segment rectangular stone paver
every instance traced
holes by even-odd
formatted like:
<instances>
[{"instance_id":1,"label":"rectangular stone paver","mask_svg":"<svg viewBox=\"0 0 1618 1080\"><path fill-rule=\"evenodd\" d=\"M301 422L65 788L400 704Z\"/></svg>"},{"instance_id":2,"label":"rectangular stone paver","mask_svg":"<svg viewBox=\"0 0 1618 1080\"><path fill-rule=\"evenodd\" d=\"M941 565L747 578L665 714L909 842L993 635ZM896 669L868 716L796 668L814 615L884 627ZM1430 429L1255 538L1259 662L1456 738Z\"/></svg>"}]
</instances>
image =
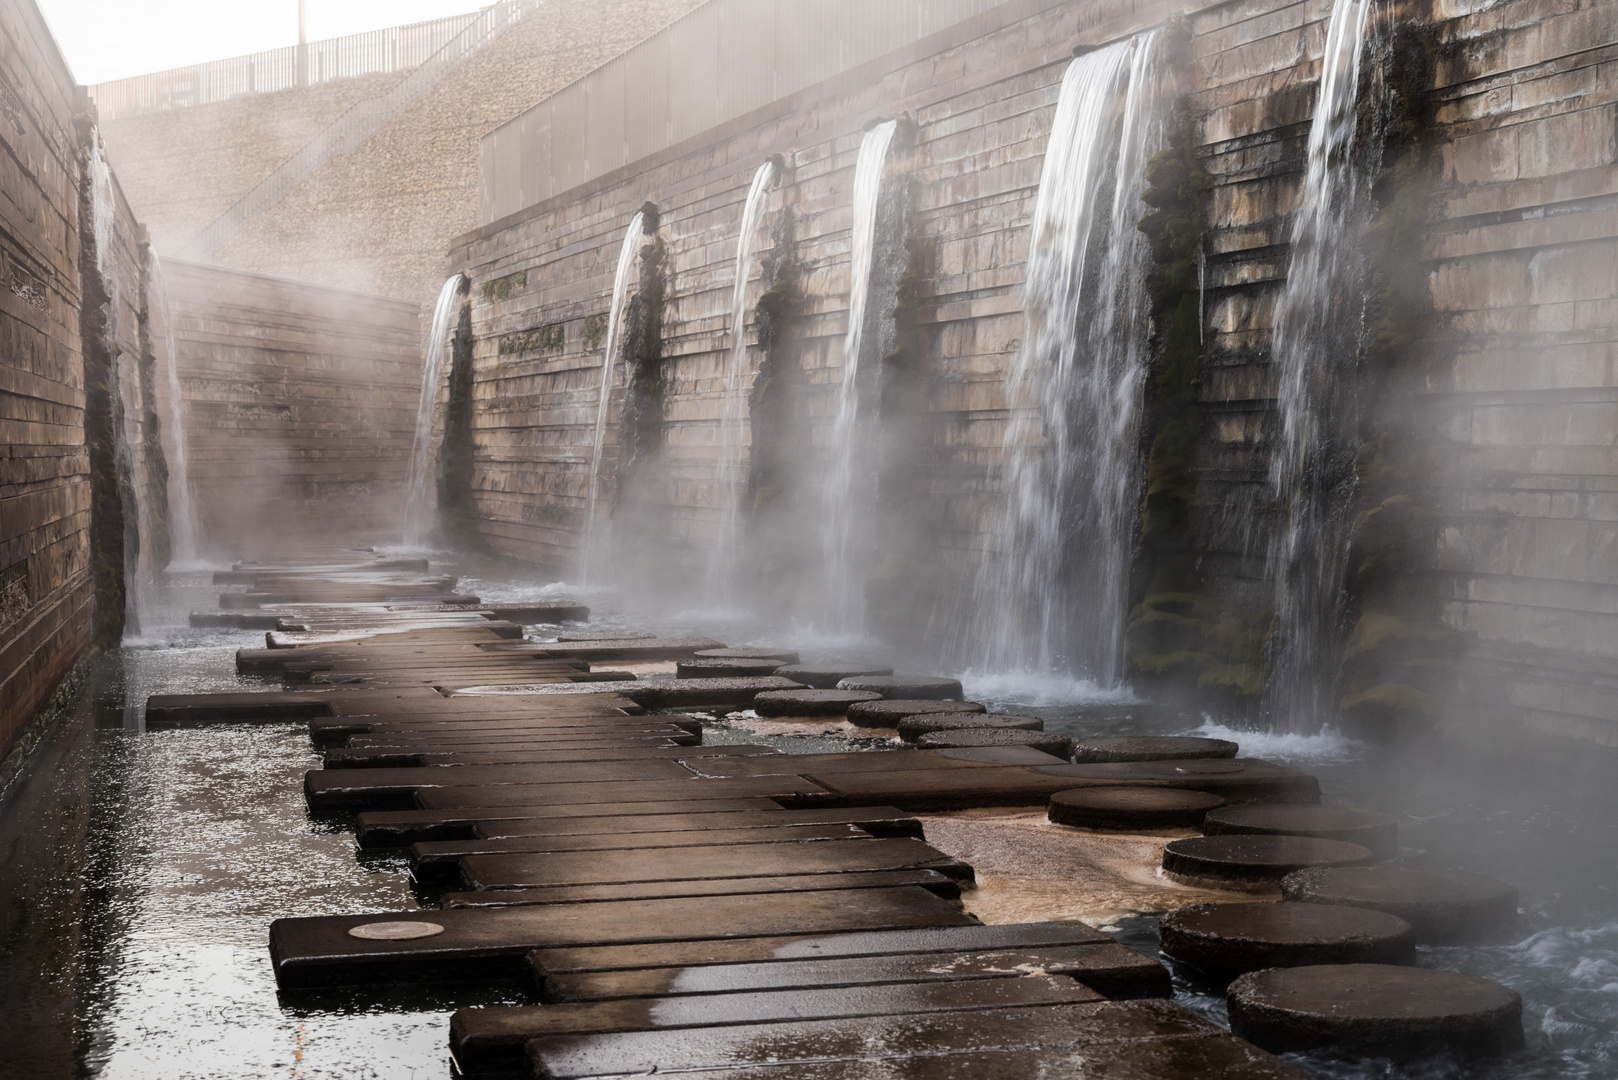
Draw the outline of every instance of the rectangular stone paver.
<instances>
[{"instance_id":1,"label":"rectangular stone paver","mask_svg":"<svg viewBox=\"0 0 1618 1080\"><path fill-rule=\"evenodd\" d=\"M785 775L753 778L708 779L583 783L519 784L420 789L415 797L422 810L474 806L516 806L563 805L571 803L664 802L685 799L714 799L758 796L777 799L791 799L794 805L830 805L834 800L825 787L797 776ZM869 800L891 806L886 800Z\"/></svg>"},{"instance_id":2,"label":"rectangular stone paver","mask_svg":"<svg viewBox=\"0 0 1618 1080\"><path fill-rule=\"evenodd\" d=\"M678 813L634 814L588 818L545 818L498 820L480 823L473 828L477 836L484 839L535 837L597 833L682 831L716 829L771 828L783 825L854 823L873 835L923 837L921 820L894 807L870 807L751 810L725 813Z\"/></svg>"},{"instance_id":3,"label":"rectangular stone paver","mask_svg":"<svg viewBox=\"0 0 1618 1080\"><path fill-rule=\"evenodd\" d=\"M916 885L946 899L959 899L962 883L929 868L813 874L565 886L446 893L440 898L444 907L495 907L519 905L587 903L645 899L823 891L837 889L882 888Z\"/></svg>"},{"instance_id":4,"label":"rectangular stone paver","mask_svg":"<svg viewBox=\"0 0 1618 1080\"><path fill-rule=\"evenodd\" d=\"M545 765L510 765L310 770L305 776L304 788L307 803L312 810L413 805L416 793L425 789L456 788L487 788L514 784L575 785L622 781L678 781L695 776L677 761L653 759L633 761L599 761Z\"/></svg>"},{"instance_id":5,"label":"rectangular stone paver","mask_svg":"<svg viewBox=\"0 0 1618 1080\"><path fill-rule=\"evenodd\" d=\"M507 821L607 821L617 818L638 818L664 814L700 814L782 810L780 803L765 797L746 797L711 799L701 797L702 787L693 787L694 798L659 801L538 805L486 806L362 812L357 817L357 836L361 847L400 847L418 841L474 838L477 824Z\"/></svg>"}]
</instances>

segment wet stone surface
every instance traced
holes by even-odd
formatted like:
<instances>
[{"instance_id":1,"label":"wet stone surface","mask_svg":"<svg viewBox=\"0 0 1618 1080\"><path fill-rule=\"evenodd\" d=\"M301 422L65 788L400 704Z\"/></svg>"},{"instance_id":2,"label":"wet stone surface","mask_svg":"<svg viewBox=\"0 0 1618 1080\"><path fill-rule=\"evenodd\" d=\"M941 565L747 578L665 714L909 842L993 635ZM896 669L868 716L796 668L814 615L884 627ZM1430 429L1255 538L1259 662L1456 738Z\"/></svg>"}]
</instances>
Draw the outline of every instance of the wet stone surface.
<instances>
[{"instance_id":1,"label":"wet stone surface","mask_svg":"<svg viewBox=\"0 0 1618 1080\"><path fill-rule=\"evenodd\" d=\"M1302 870L1281 881L1281 893L1288 901L1347 905L1380 911L1402 918L1414 927L1418 940L1425 944L1446 944L1504 939L1517 925L1518 892L1514 886L1491 877L1464 873L1365 867Z\"/></svg>"},{"instance_id":2,"label":"wet stone surface","mask_svg":"<svg viewBox=\"0 0 1618 1080\"><path fill-rule=\"evenodd\" d=\"M955 679L929 676L887 676L853 676L842 679L837 685L838 689L875 692L888 699L961 700L965 697L960 681Z\"/></svg>"},{"instance_id":3,"label":"wet stone surface","mask_svg":"<svg viewBox=\"0 0 1618 1080\"><path fill-rule=\"evenodd\" d=\"M1363 1055L1404 1058L1447 1052L1463 1056L1496 1055L1523 1045L1521 998L1515 992L1488 979L1456 972L1398 966L1354 964L1264 970L1243 975L1230 985L1227 994L1233 1033L1271 1051L1304 1050L1328 1046Z\"/></svg>"},{"instance_id":4,"label":"wet stone surface","mask_svg":"<svg viewBox=\"0 0 1618 1080\"><path fill-rule=\"evenodd\" d=\"M980 703L959 701L942 701L930 699L886 699L849 706L848 715L849 722L859 726L882 728L895 728L906 719L936 714L983 714L987 710Z\"/></svg>"},{"instance_id":5,"label":"wet stone surface","mask_svg":"<svg viewBox=\"0 0 1618 1080\"><path fill-rule=\"evenodd\" d=\"M1354 866L1369 863L1374 857L1368 848L1344 842L1289 836L1219 836L1193 838L1171 841L1164 849L1163 870L1172 880L1209 887L1272 893L1285 875L1304 868Z\"/></svg>"},{"instance_id":6,"label":"wet stone surface","mask_svg":"<svg viewBox=\"0 0 1618 1080\"><path fill-rule=\"evenodd\" d=\"M1238 744L1228 740L1191 737L1124 737L1120 738L1096 738L1074 740L1074 760L1081 763L1127 762L1235 758L1239 748Z\"/></svg>"},{"instance_id":7,"label":"wet stone surface","mask_svg":"<svg viewBox=\"0 0 1618 1080\"><path fill-rule=\"evenodd\" d=\"M773 660L782 665L797 665L800 660L800 654L793 650L761 648L738 647L731 648L699 650L694 655L699 659L744 659Z\"/></svg>"},{"instance_id":8,"label":"wet stone surface","mask_svg":"<svg viewBox=\"0 0 1618 1080\"><path fill-rule=\"evenodd\" d=\"M677 661L677 677L683 679L716 678L741 678L771 675L783 665L783 661L765 658L728 658L699 657Z\"/></svg>"},{"instance_id":9,"label":"wet stone surface","mask_svg":"<svg viewBox=\"0 0 1618 1080\"><path fill-rule=\"evenodd\" d=\"M1416 957L1414 931L1406 921L1379 912L1338 906L1278 903L1197 904L1166 913L1158 929L1163 953L1191 965L1208 977L1225 982L1251 970L1328 964L1414 964Z\"/></svg>"},{"instance_id":10,"label":"wet stone surface","mask_svg":"<svg viewBox=\"0 0 1618 1080\"><path fill-rule=\"evenodd\" d=\"M1047 812L1050 821L1057 824L1094 829L1119 831L1196 828L1208 811L1225 806L1224 798L1206 792L1172 789L1137 787L1094 787L1061 792L1051 796Z\"/></svg>"},{"instance_id":11,"label":"wet stone surface","mask_svg":"<svg viewBox=\"0 0 1618 1080\"><path fill-rule=\"evenodd\" d=\"M924 749L948 749L1007 746L1026 746L1065 760L1070 752L1071 741L1061 734L1015 729L965 728L930 732L919 737L916 741L917 746Z\"/></svg>"},{"instance_id":12,"label":"wet stone surface","mask_svg":"<svg viewBox=\"0 0 1618 1080\"><path fill-rule=\"evenodd\" d=\"M1378 859L1386 859L1398 854L1397 818L1365 809L1311 805L1283 805L1232 807L1212 812L1203 821L1204 835L1295 835L1357 843L1371 849Z\"/></svg>"},{"instance_id":13,"label":"wet stone surface","mask_svg":"<svg viewBox=\"0 0 1618 1080\"><path fill-rule=\"evenodd\" d=\"M777 670L777 676L791 679L813 689L829 690L837 688L842 679L865 676L891 676L893 671L892 667L831 664L792 664Z\"/></svg>"},{"instance_id":14,"label":"wet stone surface","mask_svg":"<svg viewBox=\"0 0 1618 1080\"><path fill-rule=\"evenodd\" d=\"M759 694L753 699L753 708L761 716L841 716L854 704L879 700L880 693L837 689L778 690Z\"/></svg>"},{"instance_id":15,"label":"wet stone surface","mask_svg":"<svg viewBox=\"0 0 1618 1080\"><path fill-rule=\"evenodd\" d=\"M912 743L929 732L954 730L966 728L1041 731L1045 728L1041 718L1014 715L949 711L910 716L898 722L897 729L900 739ZM945 706L956 704L945 702Z\"/></svg>"}]
</instances>

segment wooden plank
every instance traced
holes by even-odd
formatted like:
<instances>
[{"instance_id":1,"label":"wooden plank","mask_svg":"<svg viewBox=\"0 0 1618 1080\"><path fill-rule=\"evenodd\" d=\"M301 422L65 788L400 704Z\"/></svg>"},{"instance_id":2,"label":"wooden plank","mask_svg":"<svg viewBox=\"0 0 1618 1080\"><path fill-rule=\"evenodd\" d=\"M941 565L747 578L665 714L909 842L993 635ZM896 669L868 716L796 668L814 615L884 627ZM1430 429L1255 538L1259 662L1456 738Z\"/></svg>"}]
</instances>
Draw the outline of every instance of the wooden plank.
<instances>
[{"instance_id":1,"label":"wooden plank","mask_svg":"<svg viewBox=\"0 0 1618 1080\"><path fill-rule=\"evenodd\" d=\"M709 897L767 893L815 892L835 889L882 888L915 885L948 900L958 900L961 894L961 882L929 868L817 874L624 883L603 885L579 885L444 893L440 900L444 907L500 907L518 905L563 904L683 897Z\"/></svg>"}]
</instances>

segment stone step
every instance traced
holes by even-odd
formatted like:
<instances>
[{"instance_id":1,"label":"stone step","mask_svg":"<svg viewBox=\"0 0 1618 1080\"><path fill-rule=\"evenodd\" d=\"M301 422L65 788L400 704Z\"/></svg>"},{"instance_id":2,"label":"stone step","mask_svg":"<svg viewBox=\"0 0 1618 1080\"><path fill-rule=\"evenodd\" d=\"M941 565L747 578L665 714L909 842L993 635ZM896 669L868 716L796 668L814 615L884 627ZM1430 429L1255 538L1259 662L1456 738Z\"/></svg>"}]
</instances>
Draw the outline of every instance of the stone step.
<instances>
[{"instance_id":1,"label":"stone step","mask_svg":"<svg viewBox=\"0 0 1618 1080\"><path fill-rule=\"evenodd\" d=\"M421 809L445 809L462 807L553 806L575 803L639 803L757 797L791 800L791 806L833 805L836 799L827 788L796 775L705 779L574 783L514 783L495 786L462 786L419 789L416 797ZM882 800L865 800L869 803L890 804Z\"/></svg>"},{"instance_id":2,"label":"stone step","mask_svg":"<svg viewBox=\"0 0 1618 1080\"><path fill-rule=\"evenodd\" d=\"M922 823L913 816L891 807L865 807L861 808L820 808L753 810L736 812L643 814L557 819L520 819L480 823L473 829L479 839L541 837L590 834L697 831L716 829L771 828L786 825L825 824L853 824L876 836L922 836Z\"/></svg>"},{"instance_id":3,"label":"stone step","mask_svg":"<svg viewBox=\"0 0 1618 1080\"><path fill-rule=\"evenodd\" d=\"M750 811L781 811L781 804L768 797L706 798L698 797L662 801L466 807L364 812L357 815L357 839L362 848L402 847L420 841L474 839L479 825L515 821L610 821L621 818L633 821L664 814L736 813Z\"/></svg>"},{"instance_id":4,"label":"stone step","mask_svg":"<svg viewBox=\"0 0 1618 1080\"><path fill-rule=\"evenodd\" d=\"M623 883L602 885L577 885L445 893L440 899L444 907L500 907L517 905L570 904L648 899L826 891L836 889L885 888L915 885L947 900L958 900L961 894L961 882L929 868L831 873Z\"/></svg>"},{"instance_id":5,"label":"stone step","mask_svg":"<svg viewBox=\"0 0 1618 1080\"><path fill-rule=\"evenodd\" d=\"M415 805L416 795L425 790L466 789L477 791L512 785L552 785L585 786L601 782L639 781L664 782L695 778L679 761L650 759L635 761L599 761L546 765L489 765L423 768L320 769L305 773L304 796L310 809L320 811L363 808L370 809L404 808Z\"/></svg>"}]
</instances>

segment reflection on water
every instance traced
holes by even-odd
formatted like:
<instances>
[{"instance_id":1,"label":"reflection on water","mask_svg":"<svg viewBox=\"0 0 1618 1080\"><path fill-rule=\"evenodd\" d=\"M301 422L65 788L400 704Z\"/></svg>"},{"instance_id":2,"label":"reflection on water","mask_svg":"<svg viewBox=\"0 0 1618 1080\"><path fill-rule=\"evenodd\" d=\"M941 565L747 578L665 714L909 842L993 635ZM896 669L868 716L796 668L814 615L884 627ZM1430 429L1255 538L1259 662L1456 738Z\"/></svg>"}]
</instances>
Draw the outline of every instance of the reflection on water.
<instances>
[{"instance_id":1,"label":"reflection on water","mask_svg":"<svg viewBox=\"0 0 1618 1080\"><path fill-rule=\"evenodd\" d=\"M140 732L138 706L149 693L209 691L263 685L234 675L233 650L263 641L258 633L184 628L189 608L213 608L215 590L199 575L179 578L141 645L104 658L84 702L57 738L36 755L30 780L12 793L0 826L0 1011L23 1037L0 1039L0 1074L36 1077L448 1077L447 1015L457 1005L522 1001L516 986L276 998L266 945L267 924L279 916L414 908L418 904L396 859L356 859L351 835L335 824L312 822L302 808L301 775L319 764L300 725ZM1041 715L1048 729L1075 736L1192 733L1235 738L1246 752L1316 773L1330 801L1385 810L1401 818L1403 866L1488 872L1518 884L1526 913L1521 940L1501 945L1423 951L1423 963L1494 977L1524 994L1529 1041L1525 1054L1505 1062L1388 1064L1299 1058L1317 1076L1358 1080L1611 1079L1618 1068L1618 794L1580 777L1382 750L1328 734L1300 740L1230 729L1225 718L1113 695L979 678L968 689L994 711ZM591 590L595 629L644 629L798 648L809 662L871 657L852 642L822 641L740 618L715 625L630 611L606 590ZM767 741L797 751L892 748L892 741L811 724L800 734L756 734L737 724L714 726L709 741ZM491 575L462 581L461 589L504 602L576 593L574 589L507 581ZM1111 929L1127 944L1156 955L1156 920L1127 918ZM1179 976L1179 1001L1223 1021L1223 1000Z\"/></svg>"}]
</instances>

